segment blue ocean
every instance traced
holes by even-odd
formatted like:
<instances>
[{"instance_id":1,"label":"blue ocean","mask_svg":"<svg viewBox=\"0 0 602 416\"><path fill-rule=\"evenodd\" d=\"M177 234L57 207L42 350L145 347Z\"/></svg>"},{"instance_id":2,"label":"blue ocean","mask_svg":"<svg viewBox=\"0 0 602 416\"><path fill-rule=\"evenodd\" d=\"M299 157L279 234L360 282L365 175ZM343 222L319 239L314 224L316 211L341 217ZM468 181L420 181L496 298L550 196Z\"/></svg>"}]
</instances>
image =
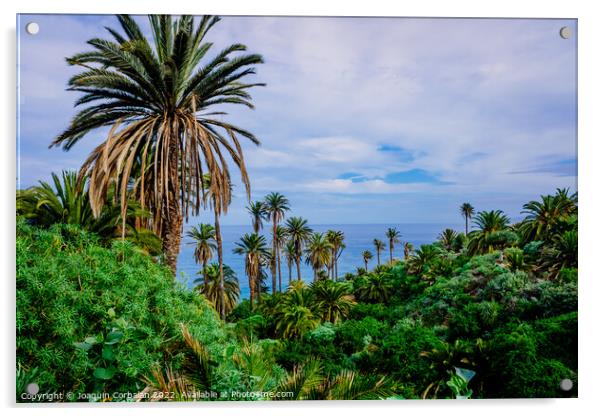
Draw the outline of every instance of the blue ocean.
<instances>
[{"instance_id":1,"label":"blue ocean","mask_svg":"<svg viewBox=\"0 0 602 416\"><path fill-rule=\"evenodd\" d=\"M339 278L348 272L354 272L359 267L364 267L362 252L369 249L373 254L373 258L369 264L369 268L376 266L377 262L375 250L372 242L375 237L386 243L386 248L381 254L381 262L386 263L389 258L388 241L385 234L388 227L395 227L402 233L401 242L410 241L417 250L421 245L434 242L441 231L446 228L451 228L457 231L464 231L464 226L460 224L414 224L345 224L311 225L312 230L319 232L325 232L330 229L343 231L345 235L345 248L340 256L338 264ZM232 253L236 242L246 233L252 233L252 226L229 225L222 225L222 231L224 262L234 270L238 278L241 291L241 300L249 297L248 279L244 271L244 256ZM179 279L190 287L195 286L194 280L199 278L200 265L196 264L193 256L194 250L194 242L189 238L184 236L178 261L178 273ZM302 279L308 282L313 281L313 270L303 260L301 264ZM288 268L283 256L282 263L282 278L283 288L288 284ZM403 244L398 244L393 254L394 258L403 258ZM262 231L271 247L270 228L269 225ZM271 293L271 274L266 281ZM296 270L293 264L293 279L296 278ZM185 225L185 233L191 226ZM215 253L213 261L217 262L217 257Z\"/></svg>"}]
</instances>

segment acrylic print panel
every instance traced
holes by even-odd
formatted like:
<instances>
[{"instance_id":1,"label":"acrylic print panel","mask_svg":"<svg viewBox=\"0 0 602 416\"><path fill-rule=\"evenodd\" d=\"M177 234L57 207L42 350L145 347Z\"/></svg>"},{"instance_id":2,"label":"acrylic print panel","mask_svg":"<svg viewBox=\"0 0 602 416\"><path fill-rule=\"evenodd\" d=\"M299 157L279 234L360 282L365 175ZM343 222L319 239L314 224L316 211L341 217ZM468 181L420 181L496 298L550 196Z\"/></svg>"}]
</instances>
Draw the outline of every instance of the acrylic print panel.
<instances>
[{"instance_id":1,"label":"acrylic print panel","mask_svg":"<svg viewBox=\"0 0 602 416\"><path fill-rule=\"evenodd\" d=\"M18 15L18 98L16 396L19 402L123 401L298 400L544 398L577 396L577 182L576 89L577 21L568 19L498 19L176 16L49 15Z\"/></svg>"}]
</instances>

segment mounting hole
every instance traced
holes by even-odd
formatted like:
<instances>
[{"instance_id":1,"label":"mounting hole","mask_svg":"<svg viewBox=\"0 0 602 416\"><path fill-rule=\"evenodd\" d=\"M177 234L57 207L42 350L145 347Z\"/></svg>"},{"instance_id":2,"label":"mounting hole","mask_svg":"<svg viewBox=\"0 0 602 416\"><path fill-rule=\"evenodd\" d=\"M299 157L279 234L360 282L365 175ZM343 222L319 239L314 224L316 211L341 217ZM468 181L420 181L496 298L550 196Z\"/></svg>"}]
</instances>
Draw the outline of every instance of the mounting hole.
<instances>
[{"instance_id":1,"label":"mounting hole","mask_svg":"<svg viewBox=\"0 0 602 416\"><path fill-rule=\"evenodd\" d=\"M562 39L569 39L571 36L571 30L569 27L565 26L560 29L559 33Z\"/></svg>"},{"instance_id":2,"label":"mounting hole","mask_svg":"<svg viewBox=\"0 0 602 416\"><path fill-rule=\"evenodd\" d=\"M560 383L560 388L564 391L569 391L573 388L573 384L572 380L568 379L562 379Z\"/></svg>"},{"instance_id":3,"label":"mounting hole","mask_svg":"<svg viewBox=\"0 0 602 416\"><path fill-rule=\"evenodd\" d=\"M31 22L27 24L25 28L26 32L31 35L36 35L39 31L40 27L39 26L36 22Z\"/></svg>"}]
</instances>

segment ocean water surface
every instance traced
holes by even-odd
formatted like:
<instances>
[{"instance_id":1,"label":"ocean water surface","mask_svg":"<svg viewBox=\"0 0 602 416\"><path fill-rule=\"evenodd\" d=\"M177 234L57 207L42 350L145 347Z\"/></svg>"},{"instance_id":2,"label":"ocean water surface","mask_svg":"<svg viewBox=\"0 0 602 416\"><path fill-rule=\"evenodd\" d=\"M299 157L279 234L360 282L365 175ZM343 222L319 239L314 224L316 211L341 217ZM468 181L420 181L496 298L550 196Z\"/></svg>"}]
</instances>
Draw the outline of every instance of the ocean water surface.
<instances>
[{"instance_id":1,"label":"ocean water surface","mask_svg":"<svg viewBox=\"0 0 602 416\"><path fill-rule=\"evenodd\" d=\"M380 239L386 244L386 248L381 254L381 262L385 264L389 259L388 241L385 234L388 227L395 227L400 231L402 244L397 244L393 254L393 258L403 258L403 242L410 241L417 250L421 245L434 242L441 231L446 228L451 228L457 231L464 231L464 226L460 224L414 224L344 224L310 225L313 230L319 232L325 232L330 229L344 231L346 248L342 252L338 262L338 272L340 277L349 272L354 272L359 267L364 267L362 255L363 251L370 250L374 256L369 265L369 269L377 265L376 253L373 244L374 237ZM222 231L224 263L231 267L236 274L239 281L241 292L241 300L249 297L248 279L244 271L244 256L232 253L236 243L246 233L252 233L252 226L224 225ZM179 279L191 288L195 286L194 280L199 278L200 266L194 261L194 242L188 237L184 236L178 261L178 268L177 272ZM309 283L313 280L313 272L310 266L303 259L301 265L302 279ZM288 269L285 258L282 257L282 277L283 291L288 283ZM266 224L262 232L265 236L269 246L271 247L270 226ZM268 270L268 278L266 282L271 291L271 275ZM293 263L292 278L296 279L296 269ZM193 225L188 223L185 227L185 232ZM217 262L217 257L215 253L213 261Z\"/></svg>"}]
</instances>

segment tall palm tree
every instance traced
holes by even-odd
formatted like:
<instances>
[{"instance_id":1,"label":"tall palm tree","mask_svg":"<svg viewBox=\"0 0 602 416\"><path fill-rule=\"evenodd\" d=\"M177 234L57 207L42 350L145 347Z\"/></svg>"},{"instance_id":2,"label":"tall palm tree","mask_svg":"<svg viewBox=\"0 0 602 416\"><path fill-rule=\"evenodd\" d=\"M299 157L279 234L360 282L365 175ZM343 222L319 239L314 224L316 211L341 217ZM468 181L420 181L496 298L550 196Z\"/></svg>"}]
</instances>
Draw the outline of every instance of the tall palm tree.
<instances>
[{"instance_id":1,"label":"tall palm tree","mask_svg":"<svg viewBox=\"0 0 602 416\"><path fill-rule=\"evenodd\" d=\"M465 221L465 234L468 235L468 223L474 214L475 211L473 206L469 203L466 202L461 205L460 210L461 215L464 217Z\"/></svg>"},{"instance_id":2,"label":"tall palm tree","mask_svg":"<svg viewBox=\"0 0 602 416\"><path fill-rule=\"evenodd\" d=\"M292 283L292 266L295 261L295 243L290 238L286 243L284 247L284 251L287 264L288 272L288 279L289 287Z\"/></svg>"},{"instance_id":3,"label":"tall palm tree","mask_svg":"<svg viewBox=\"0 0 602 416\"><path fill-rule=\"evenodd\" d=\"M197 283L196 290L203 294L213 306L219 314L222 309L222 299L224 303L223 308L228 315L237 304L240 294L240 289L238 280L234 271L228 265L223 265L224 280L225 296L222 298L221 293L221 277L219 264L215 263L205 266L203 279L195 279L193 283Z\"/></svg>"},{"instance_id":4,"label":"tall palm tree","mask_svg":"<svg viewBox=\"0 0 602 416\"><path fill-rule=\"evenodd\" d=\"M98 216L106 200L108 185L115 183L115 200L119 200L124 217L130 195L152 214L145 225L162 238L166 263L175 275L184 219L199 213L202 205L202 172L208 172L212 176L211 191L218 201L217 212L230 199L228 156L239 169L248 195L250 187L239 138L243 137L256 144L260 143L252 133L223 120L222 104L236 104L253 108L249 89L262 84L244 81L264 59L258 54L239 54L247 49L243 44L233 44L214 55L209 52L213 44L206 41L206 35L220 19L213 16L203 16L198 22L191 16L172 17L167 15L149 15L151 40L147 39L135 19L127 15L119 15L118 20L122 31L107 27L111 39L92 39L87 42L93 50L73 55L66 61L82 69L68 81L69 90L82 93L75 106L85 106L73 119L68 128L50 144L69 150L89 133L106 127L110 129L105 141L95 148L81 167L80 178L88 175L90 179L89 193L93 215Z\"/></svg>"},{"instance_id":5,"label":"tall palm tree","mask_svg":"<svg viewBox=\"0 0 602 416\"><path fill-rule=\"evenodd\" d=\"M326 239L332 246L331 263L329 267L333 280L338 280L338 260L343 250L347 247L344 243L345 236L342 231L328 230L326 234Z\"/></svg>"},{"instance_id":6,"label":"tall palm tree","mask_svg":"<svg viewBox=\"0 0 602 416\"><path fill-rule=\"evenodd\" d=\"M239 240L241 241L235 243L236 246L233 251L235 254L244 255L245 257L245 272L247 275L249 282L251 308L253 308L253 300L259 298L259 292L260 288L258 286L260 278L262 260L269 255L269 250L267 246L265 237L254 233L252 234L246 234Z\"/></svg>"},{"instance_id":7,"label":"tall palm tree","mask_svg":"<svg viewBox=\"0 0 602 416\"><path fill-rule=\"evenodd\" d=\"M209 198L210 204L214 214L214 229L217 252L218 262L220 273L220 287L222 298L225 296L223 262L223 247L220 220L220 216L226 213L231 200L231 191L232 185L228 177L228 196L220 198L218 195L214 194L214 189L211 185L214 179L210 174L204 174L201 181L203 187L209 191L204 193L203 204L206 205ZM225 312L223 309L220 313L221 318L225 321ZM220 305L225 305L225 301L221 301Z\"/></svg>"},{"instance_id":8,"label":"tall palm tree","mask_svg":"<svg viewBox=\"0 0 602 416\"><path fill-rule=\"evenodd\" d=\"M408 260L414 249L414 247L412 243L410 242L405 242L404 245L404 260Z\"/></svg>"},{"instance_id":9,"label":"tall palm tree","mask_svg":"<svg viewBox=\"0 0 602 416\"><path fill-rule=\"evenodd\" d=\"M289 240L293 242L294 246L295 260L297 272L297 278L300 282L301 278L300 264L305 244L312 234L312 230L307 224L307 220L300 217L289 217L287 220L285 225L289 236Z\"/></svg>"},{"instance_id":10,"label":"tall palm tree","mask_svg":"<svg viewBox=\"0 0 602 416\"><path fill-rule=\"evenodd\" d=\"M389 243L390 259L390 263L394 262L393 261L393 254L394 246L395 244L400 242L401 233L395 228L388 228L386 233L386 237L388 238Z\"/></svg>"},{"instance_id":11,"label":"tall palm tree","mask_svg":"<svg viewBox=\"0 0 602 416\"><path fill-rule=\"evenodd\" d=\"M318 273L320 271L329 264L330 264L332 252L332 245L326 238L324 234L316 232L308 240L306 249L305 251L307 264L310 264L314 272L314 281L317 281Z\"/></svg>"},{"instance_id":12,"label":"tall palm tree","mask_svg":"<svg viewBox=\"0 0 602 416\"><path fill-rule=\"evenodd\" d=\"M380 255L381 251L385 249L385 245L384 242L378 239L374 239L373 242L377 255L377 264L379 267L381 263L380 260Z\"/></svg>"},{"instance_id":13,"label":"tall palm tree","mask_svg":"<svg viewBox=\"0 0 602 416\"><path fill-rule=\"evenodd\" d=\"M283 195L277 192L273 192L265 196L264 203L265 209L272 221L272 249L274 256L271 267L272 277L272 294L276 293L276 274L277 268L280 268L280 256L277 235L277 229L278 223L284 219L285 214L290 208L288 199Z\"/></svg>"},{"instance_id":14,"label":"tall palm tree","mask_svg":"<svg viewBox=\"0 0 602 416\"><path fill-rule=\"evenodd\" d=\"M280 292L282 292L282 279L281 260L280 256L283 248L286 242L288 235L286 227L278 225L276 229L275 239L276 239L277 256L278 290Z\"/></svg>"},{"instance_id":15,"label":"tall palm tree","mask_svg":"<svg viewBox=\"0 0 602 416\"><path fill-rule=\"evenodd\" d=\"M196 263L202 265L202 273L205 279L205 287L207 287L207 270L206 270L208 262L212 259L213 253L217 249L216 242L216 230L211 224L199 224L199 226L194 226L185 234L194 240L191 244L195 244L194 256Z\"/></svg>"},{"instance_id":16,"label":"tall palm tree","mask_svg":"<svg viewBox=\"0 0 602 416\"><path fill-rule=\"evenodd\" d=\"M365 270L368 271L368 262L373 258L373 254L370 251L366 250L362 253L363 260L365 265Z\"/></svg>"},{"instance_id":17,"label":"tall palm tree","mask_svg":"<svg viewBox=\"0 0 602 416\"><path fill-rule=\"evenodd\" d=\"M254 233L259 233L263 227L263 221L267 220L268 218L264 203L261 201L255 201L251 202L247 208L248 213L252 216L252 225Z\"/></svg>"}]
</instances>

